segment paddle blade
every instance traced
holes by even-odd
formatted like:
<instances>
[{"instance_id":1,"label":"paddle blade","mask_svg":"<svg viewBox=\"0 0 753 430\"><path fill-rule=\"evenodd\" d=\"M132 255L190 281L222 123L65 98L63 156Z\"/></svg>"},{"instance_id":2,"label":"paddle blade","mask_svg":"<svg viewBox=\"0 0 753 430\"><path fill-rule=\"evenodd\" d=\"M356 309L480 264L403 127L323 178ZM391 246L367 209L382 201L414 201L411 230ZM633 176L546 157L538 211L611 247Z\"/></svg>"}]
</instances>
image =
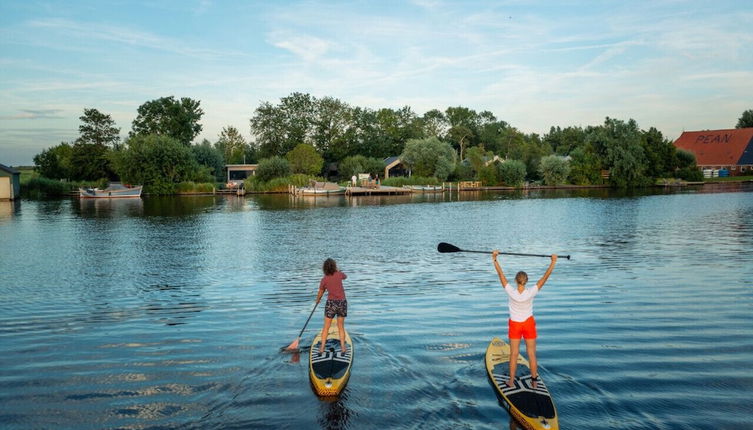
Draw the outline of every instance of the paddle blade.
<instances>
[{"instance_id":1,"label":"paddle blade","mask_svg":"<svg viewBox=\"0 0 753 430\"><path fill-rule=\"evenodd\" d=\"M299 344L300 338L296 338L290 345L285 348L284 349L284 350L289 351L295 351L299 349Z\"/></svg>"},{"instance_id":2,"label":"paddle blade","mask_svg":"<svg viewBox=\"0 0 753 430\"><path fill-rule=\"evenodd\" d=\"M451 244L442 242L440 243L439 243L437 248L438 252L443 253L450 253L463 251L461 249Z\"/></svg>"}]
</instances>

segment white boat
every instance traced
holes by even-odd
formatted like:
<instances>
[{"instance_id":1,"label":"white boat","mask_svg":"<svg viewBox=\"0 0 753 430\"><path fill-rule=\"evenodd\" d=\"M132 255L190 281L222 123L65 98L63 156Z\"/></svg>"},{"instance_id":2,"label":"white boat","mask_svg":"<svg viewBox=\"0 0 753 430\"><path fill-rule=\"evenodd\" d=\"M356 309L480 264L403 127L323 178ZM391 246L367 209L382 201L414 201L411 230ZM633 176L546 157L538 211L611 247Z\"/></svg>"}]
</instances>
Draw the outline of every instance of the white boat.
<instances>
[{"instance_id":1,"label":"white boat","mask_svg":"<svg viewBox=\"0 0 753 430\"><path fill-rule=\"evenodd\" d=\"M141 196L142 186L128 187L115 183L113 183L105 189L93 188L79 188L79 198L138 198Z\"/></svg>"},{"instance_id":2,"label":"white boat","mask_svg":"<svg viewBox=\"0 0 753 430\"><path fill-rule=\"evenodd\" d=\"M339 187L335 189L314 188L308 187L299 188L295 191L299 194L304 195L316 195L320 196L333 195L343 195L346 191L346 187Z\"/></svg>"},{"instance_id":3,"label":"white boat","mask_svg":"<svg viewBox=\"0 0 753 430\"><path fill-rule=\"evenodd\" d=\"M444 187L441 185L407 185L403 187L409 189L413 192L440 192L444 191Z\"/></svg>"},{"instance_id":4,"label":"white boat","mask_svg":"<svg viewBox=\"0 0 753 430\"><path fill-rule=\"evenodd\" d=\"M343 195L346 191L346 187L341 186L335 183L329 182L321 182L311 181L310 187L295 188L295 194L306 195L324 196L333 195Z\"/></svg>"}]
</instances>

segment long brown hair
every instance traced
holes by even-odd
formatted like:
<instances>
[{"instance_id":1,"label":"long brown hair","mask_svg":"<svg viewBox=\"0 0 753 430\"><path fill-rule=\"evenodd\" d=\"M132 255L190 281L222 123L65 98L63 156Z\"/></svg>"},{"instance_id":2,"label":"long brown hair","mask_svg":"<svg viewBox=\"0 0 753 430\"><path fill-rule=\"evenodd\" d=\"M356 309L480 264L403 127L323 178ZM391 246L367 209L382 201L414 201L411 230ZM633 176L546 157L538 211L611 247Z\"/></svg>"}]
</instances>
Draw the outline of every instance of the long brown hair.
<instances>
[{"instance_id":1,"label":"long brown hair","mask_svg":"<svg viewBox=\"0 0 753 430\"><path fill-rule=\"evenodd\" d=\"M337 266L337 265L334 259L330 258L329 258L324 261L323 266L322 268L325 275L331 275L337 272L338 271Z\"/></svg>"}]
</instances>

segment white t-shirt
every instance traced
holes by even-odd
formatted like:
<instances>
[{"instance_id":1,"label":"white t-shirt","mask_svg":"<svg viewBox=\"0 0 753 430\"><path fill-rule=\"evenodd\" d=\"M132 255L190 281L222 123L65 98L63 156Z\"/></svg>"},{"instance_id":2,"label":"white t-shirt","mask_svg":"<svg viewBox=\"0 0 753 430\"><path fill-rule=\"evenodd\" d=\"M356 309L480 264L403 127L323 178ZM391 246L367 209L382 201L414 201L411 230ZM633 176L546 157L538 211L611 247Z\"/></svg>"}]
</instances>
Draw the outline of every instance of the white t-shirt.
<instances>
[{"instance_id":1,"label":"white t-shirt","mask_svg":"<svg viewBox=\"0 0 753 430\"><path fill-rule=\"evenodd\" d=\"M533 300L540 290L535 284L533 287L525 288L523 292L519 292L517 286L512 286L508 284L504 286L509 298L508 302L510 318L511 319L516 322L523 322L533 315Z\"/></svg>"}]
</instances>

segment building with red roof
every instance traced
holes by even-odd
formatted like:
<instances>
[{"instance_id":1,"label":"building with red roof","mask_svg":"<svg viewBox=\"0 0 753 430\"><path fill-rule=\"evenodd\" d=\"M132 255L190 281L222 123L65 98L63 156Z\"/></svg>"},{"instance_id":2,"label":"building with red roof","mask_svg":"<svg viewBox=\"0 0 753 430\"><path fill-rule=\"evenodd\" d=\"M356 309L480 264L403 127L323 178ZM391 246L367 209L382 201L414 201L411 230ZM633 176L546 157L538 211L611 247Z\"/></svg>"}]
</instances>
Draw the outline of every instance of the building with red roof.
<instances>
[{"instance_id":1,"label":"building with red roof","mask_svg":"<svg viewBox=\"0 0 753 430\"><path fill-rule=\"evenodd\" d=\"M694 131L685 132L673 143L676 147L693 153L696 157L696 161L699 168L716 170L727 169L731 175L753 174L753 128L742 128L736 129Z\"/></svg>"}]
</instances>

